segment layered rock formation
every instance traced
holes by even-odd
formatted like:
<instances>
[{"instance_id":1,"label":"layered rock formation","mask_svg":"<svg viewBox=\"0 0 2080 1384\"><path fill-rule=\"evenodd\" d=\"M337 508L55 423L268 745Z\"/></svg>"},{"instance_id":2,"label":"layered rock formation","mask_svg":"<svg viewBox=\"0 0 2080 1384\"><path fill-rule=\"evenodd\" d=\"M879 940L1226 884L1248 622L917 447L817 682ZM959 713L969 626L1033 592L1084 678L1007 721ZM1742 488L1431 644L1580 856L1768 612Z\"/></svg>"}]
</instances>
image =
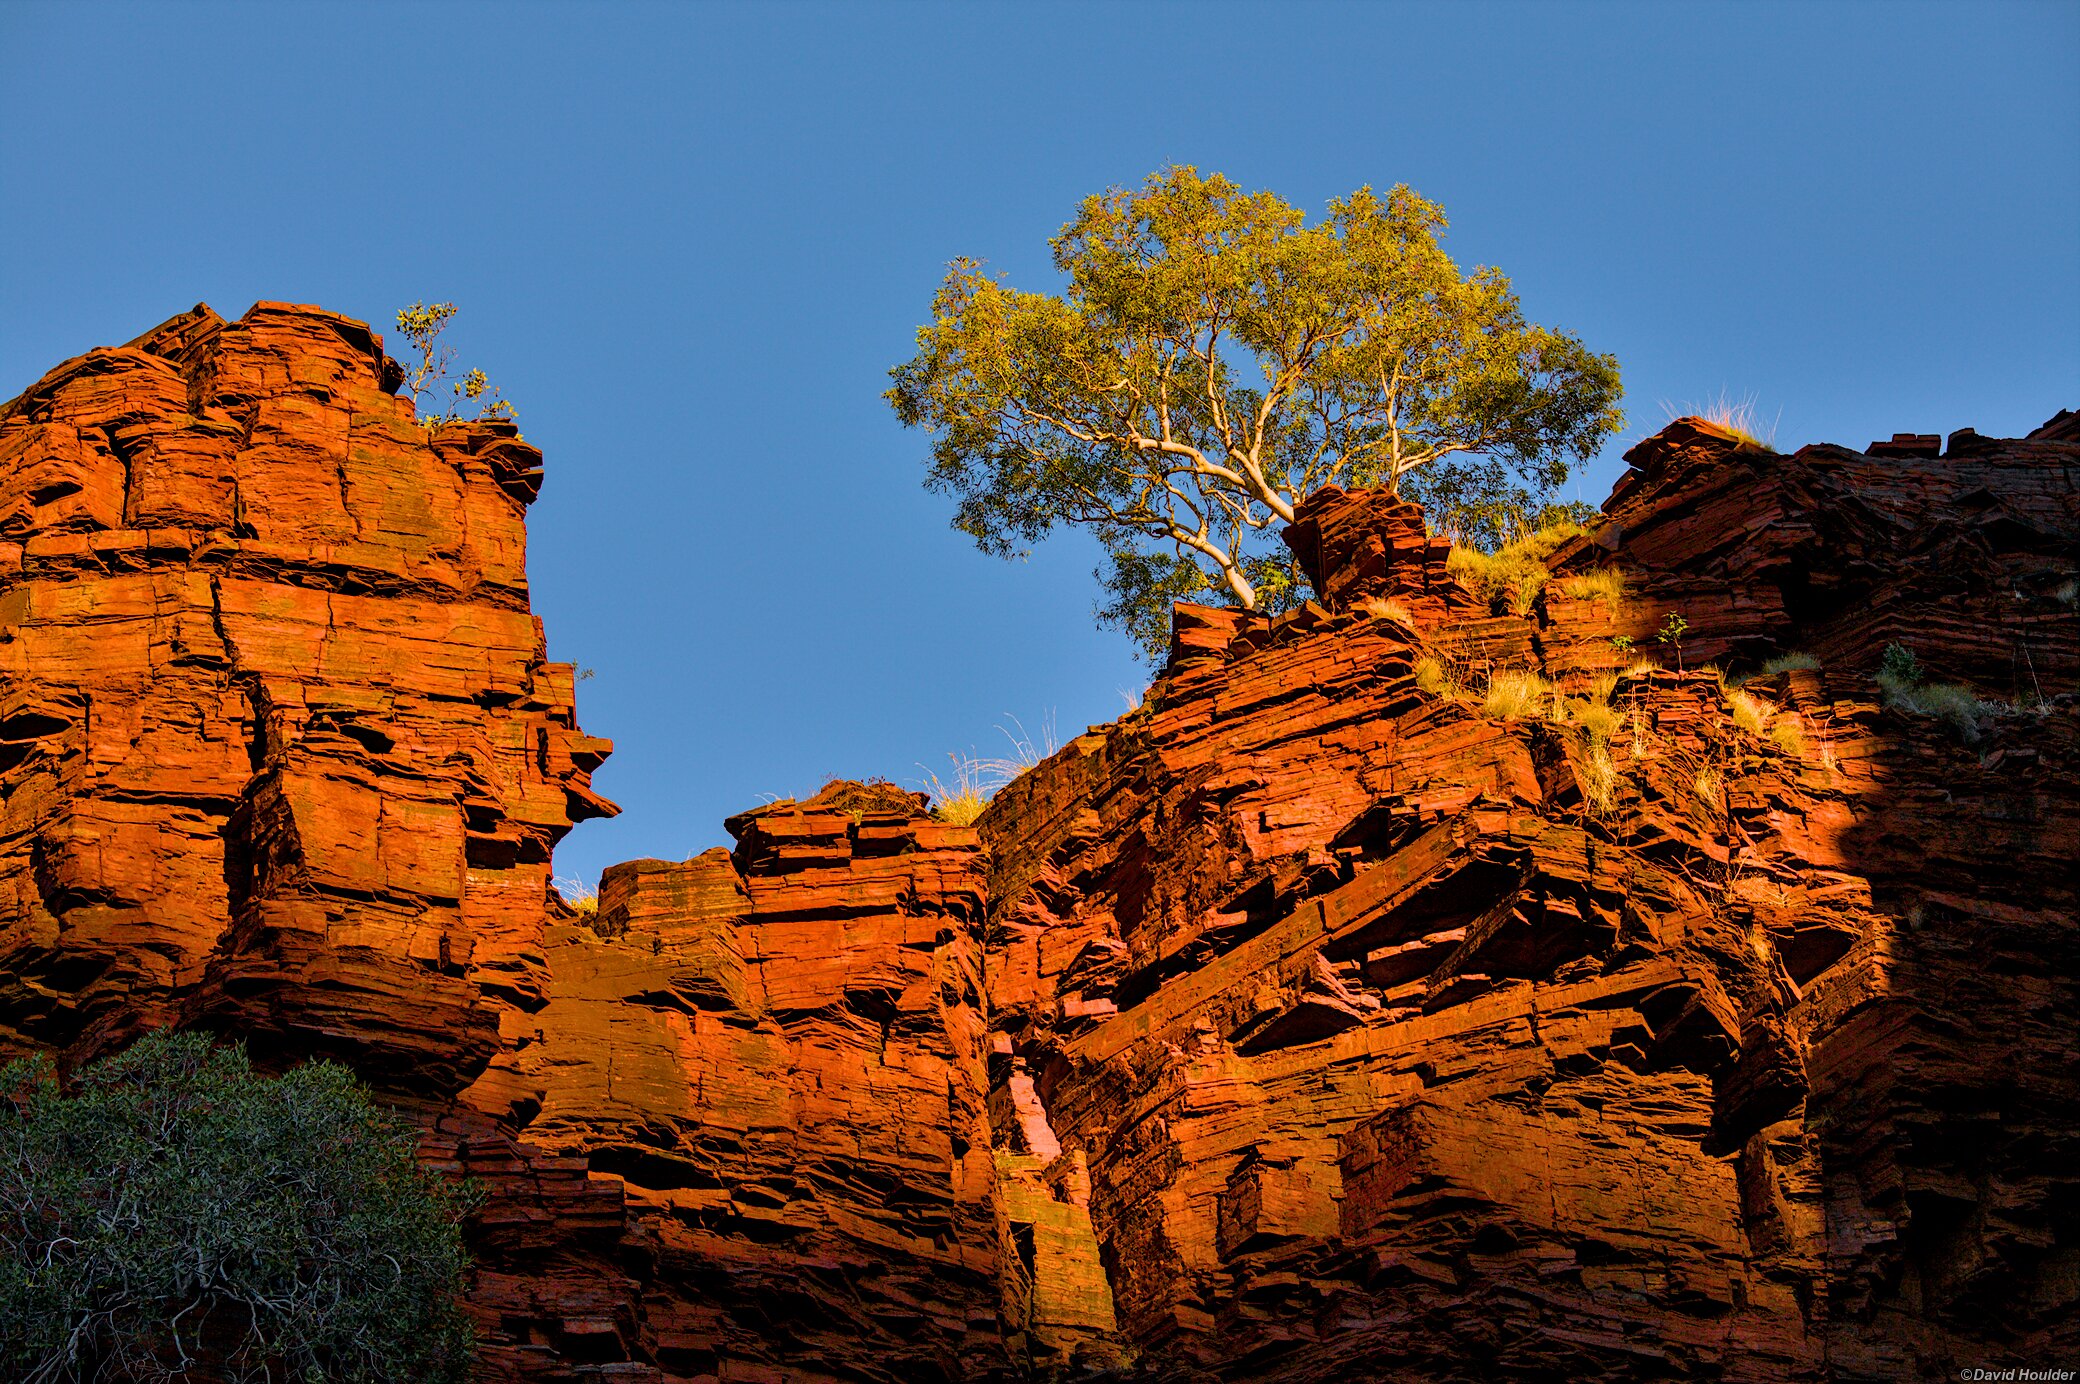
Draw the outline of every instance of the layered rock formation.
<instances>
[{"instance_id":1,"label":"layered rock formation","mask_svg":"<svg viewBox=\"0 0 2080 1384\"><path fill-rule=\"evenodd\" d=\"M1275 622L1180 606L1171 658L1138 712L1079 738L999 795L975 829L935 823L918 795L846 783L733 818L734 851L615 866L586 915L547 893L548 850L573 821L609 810L586 781L608 747L576 731L568 668L546 663L526 604L522 521L540 461L506 424L421 426L367 329L316 310L263 304L232 325L199 308L126 347L69 361L0 412L0 1041L85 1057L151 1024L208 1024L273 1056L342 1055L426 1122L426 1156L485 1184L474 1295L486 1380L873 1380L1891 1379L2069 1359L2080 1344L2080 1063L2075 1062L2080 906L2080 438L2068 414L2026 440L1913 438L1778 456L1693 419L1642 443L1598 523L1552 555L1553 578L1515 615L1462 585L1413 507L1363 493L1314 496L1288 535L1318 599ZM1891 641L1988 700L1946 722L1883 705L1871 674ZM1793 651L1804 666L1727 683Z\"/></svg>"},{"instance_id":2,"label":"layered rock formation","mask_svg":"<svg viewBox=\"0 0 2080 1384\"><path fill-rule=\"evenodd\" d=\"M540 455L503 422L421 428L379 341L362 324L312 309L263 302L234 324L199 306L128 344L68 360L0 411L0 1050L38 1044L78 1057L143 1025L201 1021L245 1036L256 1048L336 1052L394 1090L444 1098L477 1081L500 1046L500 1025L544 999L543 914L551 849L574 821L614 811L586 783L611 746L575 730L570 667L549 664L526 598L524 513L541 482Z\"/></svg>"}]
</instances>

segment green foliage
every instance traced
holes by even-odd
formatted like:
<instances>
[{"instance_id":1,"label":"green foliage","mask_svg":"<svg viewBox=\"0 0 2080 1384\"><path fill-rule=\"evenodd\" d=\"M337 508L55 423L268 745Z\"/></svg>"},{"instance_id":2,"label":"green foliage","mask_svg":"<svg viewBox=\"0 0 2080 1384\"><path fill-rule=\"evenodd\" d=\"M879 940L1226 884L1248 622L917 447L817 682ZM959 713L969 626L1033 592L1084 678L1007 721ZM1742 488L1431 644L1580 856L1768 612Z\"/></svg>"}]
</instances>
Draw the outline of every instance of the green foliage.
<instances>
[{"instance_id":1,"label":"green foliage","mask_svg":"<svg viewBox=\"0 0 2080 1384\"><path fill-rule=\"evenodd\" d=\"M1888 644L1881 656L1881 664L1877 677L1880 682L1910 687L1923 681L1924 673L1916 655L1910 647L1895 641Z\"/></svg>"},{"instance_id":2,"label":"green foliage","mask_svg":"<svg viewBox=\"0 0 2080 1384\"><path fill-rule=\"evenodd\" d=\"M1472 547L1454 547L1447 557L1447 567L1477 598L1488 601L1493 609L1506 608L1518 615L1528 614L1551 574L1545 560L1566 542L1588 532L1579 522L1565 518L1512 540L1491 554Z\"/></svg>"},{"instance_id":3,"label":"green foliage","mask_svg":"<svg viewBox=\"0 0 2080 1384\"><path fill-rule=\"evenodd\" d=\"M1996 704L1983 701L1964 685L1927 682L1925 671L1911 648L1894 641L1884 650L1876 679L1886 705L1910 714L1931 716L1943 722L1967 744L1979 740L1983 718L2001 708Z\"/></svg>"},{"instance_id":4,"label":"green foliage","mask_svg":"<svg viewBox=\"0 0 2080 1384\"><path fill-rule=\"evenodd\" d=\"M1634 647L1635 641L1630 635L1618 635L1611 637L1610 642L1615 650L1621 654L1627 653Z\"/></svg>"},{"instance_id":5,"label":"green foliage","mask_svg":"<svg viewBox=\"0 0 2080 1384\"><path fill-rule=\"evenodd\" d=\"M225 1379L368 1384L439 1384L466 1379L474 1348L458 1304L465 1261L458 1225L467 1201L415 1162L415 1132L373 1106L345 1069L315 1062L271 1081L254 1077L241 1049L212 1050L205 1034L160 1034L81 1072L76 1095L61 1095L45 1061L16 1062L1 1069L0 1160L0 1376L35 1384L185 1379L186 1363L205 1342L224 1365Z\"/></svg>"},{"instance_id":6,"label":"green foliage","mask_svg":"<svg viewBox=\"0 0 2080 1384\"><path fill-rule=\"evenodd\" d=\"M1061 524L1089 527L1107 553L1101 620L1124 626L1152 657L1164 648L1170 600L1212 594L1244 609L1276 609L1306 594L1276 538L1300 500L1326 485L1395 487L1414 472L1429 477L1423 498L1450 511L1458 496L1498 525L1506 501L1523 515L1620 424L1618 366L1570 336L1526 322L1505 277L1491 268L1463 274L1438 246L1442 210L1403 187L1336 200L1316 225L1272 193L1247 193L1225 178L1178 166L1153 175L1139 188L1090 197L1051 244L1067 287L1060 295L1014 291L967 258L952 263L912 359L895 369L887 397L903 422L933 434L930 487L958 500L955 524L989 554L1016 555Z\"/></svg>"},{"instance_id":7,"label":"green foliage","mask_svg":"<svg viewBox=\"0 0 2080 1384\"><path fill-rule=\"evenodd\" d=\"M438 340L457 310L453 303L427 304L416 302L396 313L397 328L419 353L419 362L407 370L406 377L420 420L429 430L462 418L465 405L477 405L476 418L513 419L517 410L489 382L482 369L469 369L458 382L446 382L456 353ZM442 383L449 383L446 404L436 409Z\"/></svg>"},{"instance_id":8,"label":"green foliage","mask_svg":"<svg viewBox=\"0 0 2080 1384\"><path fill-rule=\"evenodd\" d=\"M1672 646L1677 658L1679 669L1682 665L1682 642L1691 625L1681 614L1672 612L1667 615L1661 628L1655 636L1657 642Z\"/></svg>"}]
</instances>

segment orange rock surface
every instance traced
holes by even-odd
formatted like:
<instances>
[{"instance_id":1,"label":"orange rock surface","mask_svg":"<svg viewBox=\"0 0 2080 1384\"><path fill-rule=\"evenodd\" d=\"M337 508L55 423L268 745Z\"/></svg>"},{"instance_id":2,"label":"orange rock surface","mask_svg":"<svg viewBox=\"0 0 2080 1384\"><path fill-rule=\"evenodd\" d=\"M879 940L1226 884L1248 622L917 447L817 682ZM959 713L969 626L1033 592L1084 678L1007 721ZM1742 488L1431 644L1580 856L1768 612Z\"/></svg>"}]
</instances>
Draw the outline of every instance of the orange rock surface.
<instances>
[{"instance_id":1,"label":"orange rock surface","mask_svg":"<svg viewBox=\"0 0 2080 1384\"><path fill-rule=\"evenodd\" d=\"M2072 1359L2080 1343L2080 616L2080 436L2066 413L2028 439L1922 438L1777 455L1696 419L1646 440L1589 534L1562 547L1527 615L1489 608L1453 575L1414 507L1360 491L1313 496L1289 533L1317 601L1275 620L1180 606L1169 661L1137 712L1082 736L1000 793L973 829L931 821L920 795L844 782L731 819L734 851L614 866L583 915L548 893L548 850L573 821L612 810L586 783L608 747L575 729L569 668L545 663L525 592L523 519L541 460L506 424L420 426L367 328L313 309L263 304L232 325L199 308L125 347L72 360L0 410L0 1046L89 1056L152 1024L207 1024L275 1058L340 1055L425 1122L425 1157L484 1184L473 1295L487 1381L1895 1379ZM1884 704L1872 675L1893 640L1982 700L1949 720ZM1485 698L1500 674L1540 675L1527 706Z\"/></svg>"},{"instance_id":2,"label":"orange rock surface","mask_svg":"<svg viewBox=\"0 0 2080 1384\"><path fill-rule=\"evenodd\" d=\"M586 783L611 746L574 728L570 667L548 663L526 594L524 514L541 481L540 456L505 423L421 427L379 342L362 324L309 308L262 303L233 324L200 307L119 348L96 350L61 365L0 411L0 1051L40 1045L81 1057L148 1024L207 1022L267 1049L342 1054L386 1088L446 1098L482 1079L512 1018L545 1002L544 911L551 848L576 820L614 811Z\"/></svg>"}]
</instances>

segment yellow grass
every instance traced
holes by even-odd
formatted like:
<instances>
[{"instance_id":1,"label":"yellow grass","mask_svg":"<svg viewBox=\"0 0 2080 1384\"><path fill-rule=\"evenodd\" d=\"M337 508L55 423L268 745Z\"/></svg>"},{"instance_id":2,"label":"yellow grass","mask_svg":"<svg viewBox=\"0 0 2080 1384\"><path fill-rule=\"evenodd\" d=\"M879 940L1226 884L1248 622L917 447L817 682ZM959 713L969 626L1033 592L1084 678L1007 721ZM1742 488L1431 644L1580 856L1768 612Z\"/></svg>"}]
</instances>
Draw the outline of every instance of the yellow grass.
<instances>
[{"instance_id":1,"label":"yellow grass","mask_svg":"<svg viewBox=\"0 0 2080 1384\"><path fill-rule=\"evenodd\" d=\"M1674 407L1664 402L1663 407L1672 420L1683 415L1699 418L1732 433L1746 448L1761 451L1772 451L1778 420L1771 420L1767 426L1767 436L1762 435L1763 425L1759 419L1756 398L1752 393L1735 402L1723 390L1716 399L1708 399L1699 406L1687 407L1679 414Z\"/></svg>"},{"instance_id":2,"label":"yellow grass","mask_svg":"<svg viewBox=\"0 0 2080 1384\"><path fill-rule=\"evenodd\" d=\"M1527 534L1490 554L1472 548L1454 547L1447 557L1447 569L1481 600L1504 605L1515 614L1528 615L1550 575L1545 559L1570 539L1588 534L1586 527L1568 520Z\"/></svg>"},{"instance_id":3,"label":"yellow grass","mask_svg":"<svg viewBox=\"0 0 2080 1384\"><path fill-rule=\"evenodd\" d=\"M1413 614L1405 604L1397 600L1373 596L1362 598L1353 603L1353 609L1374 619L1392 620L1412 629L1415 624Z\"/></svg>"},{"instance_id":4,"label":"yellow grass","mask_svg":"<svg viewBox=\"0 0 2080 1384\"><path fill-rule=\"evenodd\" d=\"M1011 745L1009 756L981 757L948 753L953 766L950 779L942 781L937 774L928 772L918 784L930 794L934 819L953 825L972 825L997 791L1059 750L1052 712L1044 720L1039 738L1029 735L1017 717L1006 715L1018 732L1001 725L997 727Z\"/></svg>"},{"instance_id":5,"label":"yellow grass","mask_svg":"<svg viewBox=\"0 0 2080 1384\"><path fill-rule=\"evenodd\" d=\"M1552 693L1552 686L1533 672L1503 671L1493 675L1482 703L1482 712L1489 717L1507 720L1535 719L1545 716Z\"/></svg>"},{"instance_id":6,"label":"yellow grass","mask_svg":"<svg viewBox=\"0 0 2080 1384\"><path fill-rule=\"evenodd\" d=\"M1758 699L1744 692L1735 691L1728 693L1727 700L1733 722L1746 733L1759 736L1764 733L1770 713Z\"/></svg>"},{"instance_id":7,"label":"yellow grass","mask_svg":"<svg viewBox=\"0 0 2080 1384\"><path fill-rule=\"evenodd\" d=\"M582 916L596 916L598 909L598 901L595 889L576 877L558 876L552 879L552 886L565 903Z\"/></svg>"},{"instance_id":8,"label":"yellow grass","mask_svg":"<svg viewBox=\"0 0 2080 1384\"><path fill-rule=\"evenodd\" d=\"M1425 655L1417 659L1414 665L1413 672L1418 689L1427 694L1451 698L1461 695L1461 688L1449 669L1442 661L1433 656Z\"/></svg>"},{"instance_id":9,"label":"yellow grass","mask_svg":"<svg viewBox=\"0 0 2080 1384\"><path fill-rule=\"evenodd\" d=\"M1593 744L1608 744L1624 726L1624 718L1621 712L1605 703L1575 699L1567 702L1565 720L1580 727Z\"/></svg>"},{"instance_id":10,"label":"yellow grass","mask_svg":"<svg viewBox=\"0 0 2080 1384\"><path fill-rule=\"evenodd\" d=\"M1588 805L1599 813L1609 812L1615 801L1618 778L1616 767L1606 744L1592 742L1583 754L1577 777Z\"/></svg>"},{"instance_id":11,"label":"yellow grass","mask_svg":"<svg viewBox=\"0 0 2080 1384\"><path fill-rule=\"evenodd\" d=\"M1603 568L1591 573L1563 578L1558 582L1562 592L1573 599L1586 600L1601 599L1606 603L1608 614L1615 616L1623 602L1625 594L1625 577L1618 568Z\"/></svg>"},{"instance_id":12,"label":"yellow grass","mask_svg":"<svg viewBox=\"0 0 2080 1384\"><path fill-rule=\"evenodd\" d=\"M1692 785L1693 798L1697 806L1714 817L1720 813L1723 792L1723 781L1717 770L1708 766L1699 769L1693 778Z\"/></svg>"},{"instance_id":13,"label":"yellow grass","mask_svg":"<svg viewBox=\"0 0 2080 1384\"><path fill-rule=\"evenodd\" d=\"M1770 736L1782 750L1795 757L1803 757L1806 749L1806 740L1799 718L1795 715L1787 715L1780 718L1770 729Z\"/></svg>"}]
</instances>

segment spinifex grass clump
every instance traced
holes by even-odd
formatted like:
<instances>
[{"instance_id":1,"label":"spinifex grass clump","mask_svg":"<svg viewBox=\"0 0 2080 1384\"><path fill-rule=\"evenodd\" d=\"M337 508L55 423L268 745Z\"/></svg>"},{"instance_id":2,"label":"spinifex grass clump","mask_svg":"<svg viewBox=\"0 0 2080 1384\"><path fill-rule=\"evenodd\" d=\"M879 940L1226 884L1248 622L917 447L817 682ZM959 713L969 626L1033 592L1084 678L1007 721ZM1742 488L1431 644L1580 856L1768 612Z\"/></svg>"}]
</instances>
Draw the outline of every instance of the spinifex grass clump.
<instances>
[{"instance_id":1,"label":"spinifex grass clump","mask_svg":"<svg viewBox=\"0 0 2080 1384\"><path fill-rule=\"evenodd\" d=\"M1929 682L1912 649L1896 641L1886 647L1875 679L1887 705L1910 714L1932 716L1947 725L1969 744L1979 738L1982 719L1996 709L1960 684Z\"/></svg>"},{"instance_id":2,"label":"spinifex grass clump","mask_svg":"<svg viewBox=\"0 0 2080 1384\"><path fill-rule=\"evenodd\" d=\"M1569 597L1580 600L1603 600L1608 614L1615 616L1623 604L1625 593L1625 579L1622 571L1616 568L1603 568L1594 572L1562 578L1559 583L1561 591Z\"/></svg>"},{"instance_id":3,"label":"spinifex grass clump","mask_svg":"<svg viewBox=\"0 0 2080 1384\"><path fill-rule=\"evenodd\" d=\"M186 1380L205 1341L220 1379L373 1384L458 1384L469 1374L473 1337L459 1306L465 1260L458 1224L469 1203L451 1185L418 1166L414 1128L376 1108L344 1068L315 1062L271 1080L254 1076L241 1049L213 1049L206 1034L154 1035L80 1073L75 1094L61 1094L44 1059L0 1066L0 1378L47 1384Z\"/></svg>"},{"instance_id":4,"label":"spinifex grass clump","mask_svg":"<svg viewBox=\"0 0 2080 1384\"><path fill-rule=\"evenodd\" d=\"M1400 601L1390 598L1367 596L1353 602L1352 609L1373 619L1392 621L1413 629L1415 622L1413 614L1407 605Z\"/></svg>"},{"instance_id":5,"label":"spinifex grass clump","mask_svg":"<svg viewBox=\"0 0 2080 1384\"><path fill-rule=\"evenodd\" d=\"M1039 737L1028 734L1019 718L1007 715L1016 732L1000 724L997 728L1010 744L1010 754L994 757L948 754L953 767L946 781L928 770L921 784L931 796L933 818L952 825L971 825L978 819L995 793L1060 749L1051 712L1043 721Z\"/></svg>"},{"instance_id":6,"label":"spinifex grass clump","mask_svg":"<svg viewBox=\"0 0 2080 1384\"><path fill-rule=\"evenodd\" d=\"M1492 676L1481 706L1483 714L1497 719L1508 720L1538 719L1546 715L1553 695L1552 685L1536 674L1526 671L1499 671Z\"/></svg>"},{"instance_id":7,"label":"spinifex grass clump","mask_svg":"<svg viewBox=\"0 0 2080 1384\"><path fill-rule=\"evenodd\" d=\"M1545 560L1569 540L1588 534L1585 526L1570 519L1551 524L1518 538L1491 554L1468 547L1453 547L1447 558L1447 569L1479 599L1488 601L1492 608L1505 608L1518 615L1528 614L1551 574Z\"/></svg>"}]
</instances>

